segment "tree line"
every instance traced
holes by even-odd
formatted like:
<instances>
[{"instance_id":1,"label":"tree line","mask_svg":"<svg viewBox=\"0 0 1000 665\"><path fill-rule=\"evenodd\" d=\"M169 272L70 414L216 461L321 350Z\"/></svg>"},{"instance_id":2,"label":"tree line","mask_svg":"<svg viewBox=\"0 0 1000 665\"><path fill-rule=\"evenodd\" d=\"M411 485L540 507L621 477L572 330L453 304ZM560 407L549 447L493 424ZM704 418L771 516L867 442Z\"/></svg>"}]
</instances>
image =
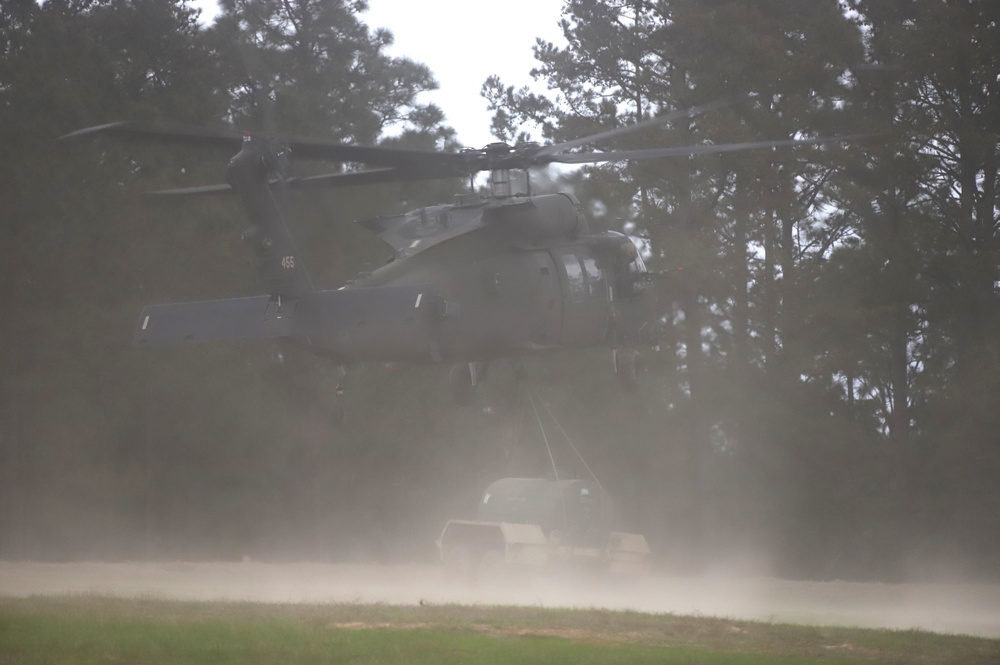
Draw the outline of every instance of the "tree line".
<instances>
[{"instance_id":1,"label":"tree line","mask_svg":"<svg viewBox=\"0 0 1000 665\"><path fill-rule=\"evenodd\" d=\"M650 268L668 274L657 286L666 326L663 342L645 353L642 391L626 396L613 383L602 351L538 358L525 366L533 391L613 493L625 526L645 532L662 564L678 569L733 555L785 575L892 579L950 571L995 577L1000 513L998 282L998 170L1000 166L1000 8L987 1L567 0L560 18L566 45L537 43L534 77L548 84L545 96L491 77L481 89L499 139L561 141L668 112L734 101L645 135L619 137L608 149L843 135L845 142L583 168L560 179L590 205L594 227L626 231L641 244ZM3 301L0 412L0 557L430 558L442 520L467 514L479 491L495 477L547 473L538 426L554 427L544 408L538 423L502 370L493 372L478 408L462 410L449 403L445 368L363 367L351 371L347 417L339 423L333 405L339 370L272 343L247 343L155 350L128 347L141 305L258 291L240 243L241 212L231 200L153 207L135 194L151 184L215 182L226 157L159 146L52 140L79 128L124 118L254 128L370 144L382 142L416 148L457 147L443 110L418 100L435 82L425 65L385 54L392 35L364 24L364 1L224 0L217 22L205 27L181 0L4 0L0 5L0 133L9 154L0 166ZM360 189L294 200L296 224L316 282L329 288L382 262L385 251L350 222L448 199L461 182Z\"/></svg>"}]
</instances>

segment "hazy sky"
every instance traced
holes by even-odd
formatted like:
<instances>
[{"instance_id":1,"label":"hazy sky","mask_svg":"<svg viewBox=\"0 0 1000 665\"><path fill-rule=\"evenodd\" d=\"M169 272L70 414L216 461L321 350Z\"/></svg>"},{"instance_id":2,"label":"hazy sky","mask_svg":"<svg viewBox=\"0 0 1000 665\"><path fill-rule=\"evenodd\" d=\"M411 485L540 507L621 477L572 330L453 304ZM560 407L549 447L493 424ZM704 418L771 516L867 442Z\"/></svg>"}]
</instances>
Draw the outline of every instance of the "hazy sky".
<instances>
[{"instance_id":1,"label":"hazy sky","mask_svg":"<svg viewBox=\"0 0 1000 665\"><path fill-rule=\"evenodd\" d=\"M426 101L432 101L442 108L449 124L457 130L458 140L468 147L480 147L494 140L489 133L490 116L485 101L478 92L487 76L497 73L506 84L518 87L531 83L529 72L536 63L531 52L536 36L561 45L565 43L558 27L563 0L505 0L496 4L469 0L369 0L370 9L361 19L371 27L386 27L395 35L395 44L388 50L392 55L409 57L428 66L439 82L440 89L427 95ZM193 0L190 4L203 8L203 19L209 19L215 12L216 0Z\"/></svg>"}]
</instances>

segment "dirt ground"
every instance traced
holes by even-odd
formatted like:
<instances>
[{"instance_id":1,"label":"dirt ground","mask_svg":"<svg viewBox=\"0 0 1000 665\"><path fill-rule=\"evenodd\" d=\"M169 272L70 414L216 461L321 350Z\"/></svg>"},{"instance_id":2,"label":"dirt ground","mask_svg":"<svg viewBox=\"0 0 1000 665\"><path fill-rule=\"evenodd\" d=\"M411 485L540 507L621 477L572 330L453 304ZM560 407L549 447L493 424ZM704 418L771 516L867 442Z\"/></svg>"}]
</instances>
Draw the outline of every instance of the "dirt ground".
<instances>
[{"instance_id":1,"label":"dirt ground","mask_svg":"<svg viewBox=\"0 0 1000 665\"><path fill-rule=\"evenodd\" d=\"M0 562L0 595L22 597L33 595L86 594L195 600L230 600L285 603L496 604L619 609L814 625L830 625L896 629L912 629L1000 638L1000 585L920 584L880 584L833 582L797 582L763 578L708 577L686 578L653 575L641 578L601 578L535 574L475 585L448 580L441 567L428 565L403 566L241 563L66 563Z\"/></svg>"}]
</instances>

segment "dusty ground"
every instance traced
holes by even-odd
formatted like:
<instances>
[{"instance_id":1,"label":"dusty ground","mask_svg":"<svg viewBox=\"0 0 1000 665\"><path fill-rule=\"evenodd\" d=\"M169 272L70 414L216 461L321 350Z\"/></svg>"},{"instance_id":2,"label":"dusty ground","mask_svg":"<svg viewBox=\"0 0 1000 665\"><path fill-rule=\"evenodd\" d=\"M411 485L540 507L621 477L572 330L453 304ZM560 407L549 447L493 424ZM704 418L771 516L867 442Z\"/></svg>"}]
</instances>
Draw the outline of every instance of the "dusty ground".
<instances>
[{"instance_id":1,"label":"dusty ground","mask_svg":"<svg viewBox=\"0 0 1000 665\"><path fill-rule=\"evenodd\" d=\"M127 597L140 596L173 599L214 600L241 600L288 603L377 603L396 604L439 603L596 607L805 624L914 629L1000 638L1000 585L910 584L892 585L831 582L794 582L763 578L688 578L653 576L638 579L535 576L475 586L449 581L438 566L403 566L237 563L82 563L60 564L0 562L0 595L15 596L94 593Z\"/></svg>"}]
</instances>

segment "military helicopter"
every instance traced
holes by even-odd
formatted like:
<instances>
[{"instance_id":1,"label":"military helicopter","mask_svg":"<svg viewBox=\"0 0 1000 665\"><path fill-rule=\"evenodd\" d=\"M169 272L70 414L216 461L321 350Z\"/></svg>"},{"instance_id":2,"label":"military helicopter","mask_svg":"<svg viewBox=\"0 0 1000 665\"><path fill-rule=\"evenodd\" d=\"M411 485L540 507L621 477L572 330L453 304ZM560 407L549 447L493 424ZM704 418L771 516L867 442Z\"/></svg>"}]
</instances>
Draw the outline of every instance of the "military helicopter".
<instances>
[{"instance_id":1,"label":"military helicopter","mask_svg":"<svg viewBox=\"0 0 1000 665\"><path fill-rule=\"evenodd\" d=\"M134 343L145 346L256 338L280 338L343 366L366 362L452 363L451 389L458 404L469 404L490 361L564 349L603 347L611 351L613 371L627 391L637 390L638 346L657 343L662 323L651 281L660 274L648 272L631 239L619 232L592 233L580 202L572 194L513 194L510 172L553 164L580 164L652 159L841 141L849 136L600 152L568 152L578 148L702 113L709 107L692 108L555 145L493 143L481 149L456 152L417 151L193 128L121 122L81 130L63 138L97 134L240 150L228 164L226 184L154 192L164 196L194 196L236 191L241 197L252 226L242 237L252 245L267 292L258 296L147 306L140 315ZM453 203L422 207L408 213L359 222L391 246L394 254L386 265L335 290L316 290L311 283L275 192L355 185L466 177L488 170L491 195L461 194ZM371 169L304 177L287 177L288 161L292 157L369 165Z\"/></svg>"}]
</instances>

